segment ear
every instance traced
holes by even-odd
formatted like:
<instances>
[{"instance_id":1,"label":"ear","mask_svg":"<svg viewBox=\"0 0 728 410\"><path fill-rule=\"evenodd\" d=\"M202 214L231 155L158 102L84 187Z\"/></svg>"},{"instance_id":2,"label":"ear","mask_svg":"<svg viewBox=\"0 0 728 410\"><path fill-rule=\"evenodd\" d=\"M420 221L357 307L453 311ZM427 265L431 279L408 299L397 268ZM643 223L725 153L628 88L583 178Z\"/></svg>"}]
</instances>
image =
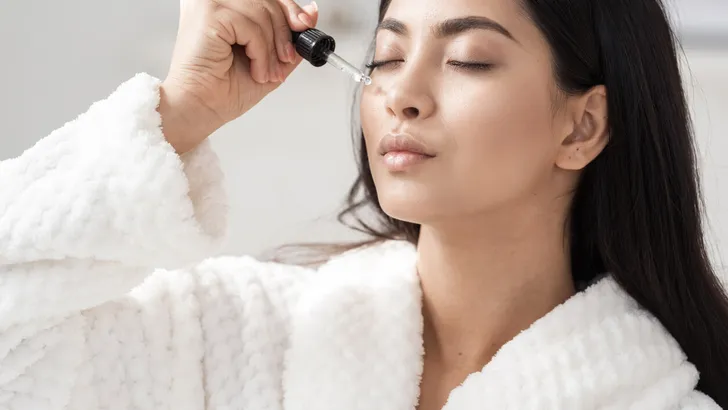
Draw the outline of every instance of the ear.
<instances>
[{"instance_id":1,"label":"ear","mask_svg":"<svg viewBox=\"0 0 728 410\"><path fill-rule=\"evenodd\" d=\"M563 136L556 163L559 168L567 170L580 170L584 168L600 154L609 140L608 127L608 109L606 89L603 85L594 87L585 94L573 98L568 104L567 120L570 121L570 132Z\"/></svg>"}]
</instances>

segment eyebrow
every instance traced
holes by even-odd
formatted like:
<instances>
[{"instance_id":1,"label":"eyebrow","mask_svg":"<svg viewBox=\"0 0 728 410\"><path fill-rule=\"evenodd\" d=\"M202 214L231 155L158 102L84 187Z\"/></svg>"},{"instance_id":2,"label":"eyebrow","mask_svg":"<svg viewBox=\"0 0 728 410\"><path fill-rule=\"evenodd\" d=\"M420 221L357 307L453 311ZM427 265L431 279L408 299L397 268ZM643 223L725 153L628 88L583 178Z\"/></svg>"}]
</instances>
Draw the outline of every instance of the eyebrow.
<instances>
[{"instance_id":1,"label":"eyebrow","mask_svg":"<svg viewBox=\"0 0 728 410\"><path fill-rule=\"evenodd\" d=\"M505 27L493 20L482 16L468 16L459 18L449 19L441 22L436 25L433 31L436 37L442 38L455 36L471 30L487 30L497 32L514 41L520 44L510 32ZM409 32L407 27L403 22L390 18L386 18L378 26L376 30L377 33L384 30L389 31L402 36L407 36Z\"/></svg>"}]
</instances>

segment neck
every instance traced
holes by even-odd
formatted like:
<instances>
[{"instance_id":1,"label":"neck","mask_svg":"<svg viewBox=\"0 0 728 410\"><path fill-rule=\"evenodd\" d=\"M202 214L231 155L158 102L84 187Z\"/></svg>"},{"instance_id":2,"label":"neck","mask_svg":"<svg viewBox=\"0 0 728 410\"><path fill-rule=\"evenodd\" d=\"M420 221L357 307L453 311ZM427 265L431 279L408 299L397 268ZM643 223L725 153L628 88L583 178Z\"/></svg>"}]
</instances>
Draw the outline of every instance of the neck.
<instances>
[{"instance_id":1,"label":"neck","mask_svg":"<svg viewBox=\"0 0 728 410\"><path fill-rule=\"evenodd\" d=\"M428 357L451 369L467 367L468 372L479 371L502 345L574 294L574 286L571 274L568 242L565 238L565 211L533 207L529 210L515 212L509 209L510 216L498 215L439 224L422 226L418 246L418 268L423 291L423 312L425 320L425 347Z\"/></svg>"}]
</instances>

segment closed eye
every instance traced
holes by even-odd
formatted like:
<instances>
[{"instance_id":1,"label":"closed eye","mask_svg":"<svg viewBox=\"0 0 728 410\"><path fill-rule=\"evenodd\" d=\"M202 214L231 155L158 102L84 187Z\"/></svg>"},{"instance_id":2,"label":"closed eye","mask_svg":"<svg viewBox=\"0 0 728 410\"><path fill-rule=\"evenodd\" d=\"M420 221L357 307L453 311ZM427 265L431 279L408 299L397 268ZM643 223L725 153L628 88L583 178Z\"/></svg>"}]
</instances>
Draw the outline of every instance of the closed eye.
<instances>
[{"instance_id":1,"label":"closed eye","mask_svg":"<svg viewBox=\"0 0 728 410\"><path fill-rule=\"evenodd\" d=\"M453 61L449 61L448 64L456 68L474 71L484 71L492 69L494 65L480 62L471 62Z\"/></svg>"},{"instance_id":2,"label":"closed eye","mask_svg":"<svg viewBox=\"0 0 728 410\"><path fill-rule=\"evenodd\" d=\"M484 71L492 69L493 65L488 63L476 62L466 62L452 60L448 62L449 65L459 69L474 71ZM403 63L405 60L375 60L365 65L367 68L371 70L384 67L389 68L395 68L399 64Z\"/></svg>"},{"instance_id":3,"label":"closed eye","mask_svg":"<svg viewBox=\"0 0 728 410\"><path fill-rule=\"evenodd\" d=\"M397 64L404 62L404 60L375 60L365 65L368 69L373 70L382 67L391 67Z\"/></svg>"}]
</instances>

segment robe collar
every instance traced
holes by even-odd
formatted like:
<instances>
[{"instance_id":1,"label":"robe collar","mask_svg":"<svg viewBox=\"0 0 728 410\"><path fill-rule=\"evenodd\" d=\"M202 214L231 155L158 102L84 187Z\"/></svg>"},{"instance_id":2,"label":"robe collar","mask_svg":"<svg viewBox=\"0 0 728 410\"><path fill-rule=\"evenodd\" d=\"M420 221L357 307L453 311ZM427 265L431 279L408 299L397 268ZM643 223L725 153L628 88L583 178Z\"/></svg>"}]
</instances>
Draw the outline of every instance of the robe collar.
<instances>
[{"instance_id":1,"label":"robe collar","mask_svg":"<svg viewBox=\"0 0 728 410\"><path fill-rule=\"evenodd\" d=\"M673 407L696 387L698 374L677 343L654 317L644 310L608 275L554 309L504 345L481 371L469 375L462 385L452 391L443 410L522 409L588 409L599 408L657 410ZM388 243L344 254L321 268L316 277L305 290L292 320L291 347L286 356L284 378L284 409L291 410L413 410L417 405L423 365L423 340L422 293L416 267L416 248L403 242Z\"/></svg>"}]
</instances>

